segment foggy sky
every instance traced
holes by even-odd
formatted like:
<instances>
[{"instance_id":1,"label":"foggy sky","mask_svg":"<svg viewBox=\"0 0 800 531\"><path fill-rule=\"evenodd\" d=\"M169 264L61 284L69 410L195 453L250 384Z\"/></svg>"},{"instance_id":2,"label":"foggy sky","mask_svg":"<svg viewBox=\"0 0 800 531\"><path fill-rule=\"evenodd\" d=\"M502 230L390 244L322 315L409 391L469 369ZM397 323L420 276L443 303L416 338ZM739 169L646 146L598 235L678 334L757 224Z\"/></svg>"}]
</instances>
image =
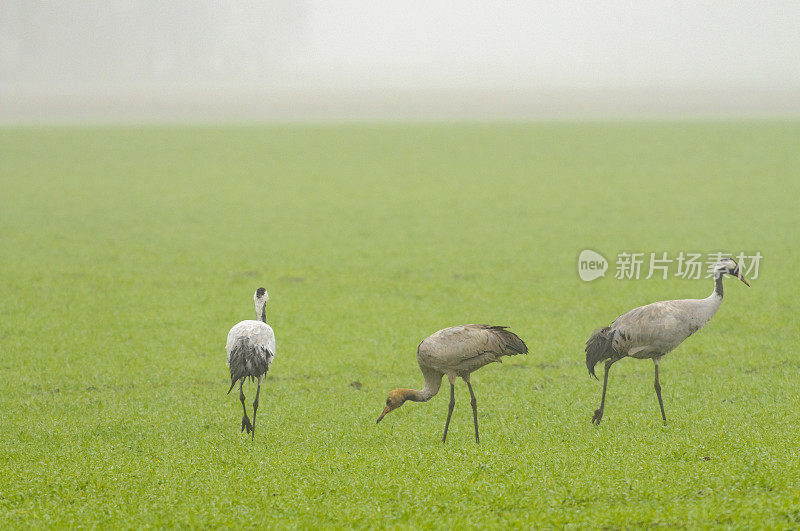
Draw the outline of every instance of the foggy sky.
<instances>
[{"instance_id":1,"label":"foggy sky","mask_svg":"<svg viewBox=\"0 0 800 531\"><path fill-rule=\"evenodd\" d=\"M745 105L752 94L800 99L800 2L785 0L768 3L655 1L625 2L481 2L473 1L377 2L364 0L279 2L98 1L35 2L30 0L4 0L0 5L0 97L3 111L36 103L57 105L72 99L122 101L189 95L197 101L213 97L218 102L241 95L297 95L300 102L314 94L325 94L343 101L388 90L407 95L487 94L556 94L585 94L627 91L646 98L649 90L679 98L685 93L712 95L716 90Z\"/></svg>"}]
</instances>

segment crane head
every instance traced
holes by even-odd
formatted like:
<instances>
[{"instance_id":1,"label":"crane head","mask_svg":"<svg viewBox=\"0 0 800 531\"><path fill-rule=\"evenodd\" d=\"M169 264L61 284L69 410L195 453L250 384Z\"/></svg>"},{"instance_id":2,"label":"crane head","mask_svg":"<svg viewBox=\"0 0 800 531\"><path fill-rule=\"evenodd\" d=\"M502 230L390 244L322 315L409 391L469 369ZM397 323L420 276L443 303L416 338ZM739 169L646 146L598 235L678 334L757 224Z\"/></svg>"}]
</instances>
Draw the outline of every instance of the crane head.
<instances>
[{"instance_id":1,"label":"crane head","mask_svg":"<svg viewBox=\"0 0 800 531\"><path fill-rule=\"evenodd\" d=\"M376 424L380 422L384 417L387 414L403 405L406 400L403 389L395 389L390 391L387 397L386 401L386 405L383 411L377 420Z\"/></svg>"},{"instance_id":2,"label":"crane head","mask_svg":"<svg viewBox=\"0 0 800 531\"><path fill-rule=\"evenodd\" d=\"M715 277L724 274L729 274L739 279L750 288L749 282L744 277L739 264L731 258L722 258L715 266Z\"/></svg>"},{"instance_id":3,"label":"crane head","mask_svg":"<svg viewBox=\"0 0 800 531\"><path fill-rule=\"evenodd\" d=\"M268 293L266 289L262 287L259 287L254 294L254 301L257 302L267 302L269 298L269 297Z\"/></svg>"}]
</instances>

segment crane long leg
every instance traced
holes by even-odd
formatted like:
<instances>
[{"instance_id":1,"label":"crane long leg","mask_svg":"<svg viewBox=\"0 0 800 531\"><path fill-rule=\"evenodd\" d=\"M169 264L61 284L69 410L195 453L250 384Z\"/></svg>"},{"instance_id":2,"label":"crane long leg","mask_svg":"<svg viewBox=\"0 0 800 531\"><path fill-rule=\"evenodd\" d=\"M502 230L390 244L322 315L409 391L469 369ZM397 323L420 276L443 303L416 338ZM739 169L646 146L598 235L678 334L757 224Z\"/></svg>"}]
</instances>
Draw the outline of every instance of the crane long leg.
<instances>
[{"instance_id":1,"label":"crane long leg","mask_svg":"<svg viewBox=\"0 0 800 531\"><path fill-rule=\"evenodd\" d=\"M476 444L479 444L478 415L477 410L477 400L472 387L470 381L466 381L471 395L471 403L473 411Z\"/></svg>"},{"instance_id":2,"label":"crane long leg","mask_svg":"<svg viewBox=\"0 0 800 531\"><path fill-rule=\"evenodd\" d=\"M659 364L660 358L653 358L654 363L655 371L654 387L658 398L663 421L666 424L666 418L661 393L661 386L659 380Z\"/></svg>"},{"instance_id":3,"label":"crane long leg","mask_svg":"<svg viewBox=\"0 0 800 531\"><path fill-rule=\"evenodd\" d=\"M252 429L252 426L248 417L246 408L245 403L245 397L242 386L244 382L244 378L242 378L240 382L240 400L242 404L243 410L243 417L242 422L241 431L247 430L247 433L250 433Z\"/></svg>"},{"instance_id":4,"label":"crane long leg","mask_svg":"<svg viewBox=\"0 0 800 531\"><path fill-rule=\"evenodd\" d=\"M604 410L604 406L606 395L609 371L611 367L618 359L611 358L605 361L605 369L603 389L601 401L600 408L595 411L592 421L593 424L599 425L603 415Z\"/></svg>"},{"instance_id":5,"label":"crane long leg","mask_svg":"<svg viewBox=\"0 0 800 531\"><path fill-rule=\"evenodd\" d=\"M258 383L256 396L253 405L252 435L251 440L254 440L255 429L256 423L256 413L258 408L259 402L260 387L263 377L263 375L258 378Z\"/></svg>"},{"instance_id":6,"label":"crane long leg","mask_svg":"<svg viewBox=\"0 0 800 531\"><path fill-rule=\"evenodd\" d=\"M450 399L448 413L446 422L443 436L442 440L443 444L446 440L447 435L452 413L455 405L454 390L454 383L451 382L450 385L451 389L450 390Z\"/></svg>"}]
</instances>

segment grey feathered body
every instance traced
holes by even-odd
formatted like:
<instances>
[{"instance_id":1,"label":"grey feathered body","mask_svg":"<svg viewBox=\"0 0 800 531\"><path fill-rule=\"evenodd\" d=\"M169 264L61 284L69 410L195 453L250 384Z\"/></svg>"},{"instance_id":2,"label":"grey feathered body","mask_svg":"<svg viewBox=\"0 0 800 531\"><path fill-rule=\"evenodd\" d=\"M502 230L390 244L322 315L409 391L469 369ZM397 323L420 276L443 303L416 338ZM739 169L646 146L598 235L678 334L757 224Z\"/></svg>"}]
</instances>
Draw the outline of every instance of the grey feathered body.
<instances>
[{"instance_id":1,"label":"grey feathered body","mask_svg":"<svg viewBox=\"0 0 800 531\"><path fill-rule=\"evenodd\" d=\"M686 339L709 322L719 308L722 301L721 287L705 299L684 299L658 302L635 308L619 316L611 325L595 331L586 343L586 361L590 374L594 375L594 366L600 361L610 358L620 358L628 356L641 359L648 358L659 358L673 350Z\"/></svg>"},{"instance_id":2,"label":"grey feathered body","mask_svg":"<svg viewBox=\"0 0 800 531\"><path fill-rule=\"evenodd\" d=\"M446 328L438 331L423 340L419 345L417 351L417 361L425 379L425 387L420 390L404 388L395 389L388 394L386 406L377 422L381 421L386 414L396 409L409 400L416 402L427 402L439 392L444 374L447 374L450 384L450 398L442 442L446 441L449 426L455 403L455 380L460 377L464 380L469 389L475 429L475 441L479 444L478 413L478 403L470 379L472 372L488 364L501 361L501 357L528 353L528 348L519 337L502 326L494 326L478 324L470 324Z\"/></svg>"},{"instance_id":3,"label":"grey feathered body","mask_svg":"<svg viewBox=\"0 0 800 531\"><path fill-rule=\"evenodd\" d=\"M428 386L429 372L433 376L438 373L439 383L443 374L447 374L450 378L461 377L468 377L470 373L492 362L501 362L501 357L528 353L528 348L519 337L502 326L494 326L478 324L470 324L451 327L436 332L422 341L417 349L417 360L426 378L426 387Z\"/></svg>"},{"instance_id":4,"label":"grey feathered body","mask_svg":"<svg viewBox=\"0 0 800 531\"><path fill-rule=\"evenodd\" d=\"M256 320L246 320L238 323L229 332L226 343L227 361L230 371L232 383L244 377L258 378L267 372L276 352L275 336L271 327L264 322Z\"/></svg>"}]
</instances>

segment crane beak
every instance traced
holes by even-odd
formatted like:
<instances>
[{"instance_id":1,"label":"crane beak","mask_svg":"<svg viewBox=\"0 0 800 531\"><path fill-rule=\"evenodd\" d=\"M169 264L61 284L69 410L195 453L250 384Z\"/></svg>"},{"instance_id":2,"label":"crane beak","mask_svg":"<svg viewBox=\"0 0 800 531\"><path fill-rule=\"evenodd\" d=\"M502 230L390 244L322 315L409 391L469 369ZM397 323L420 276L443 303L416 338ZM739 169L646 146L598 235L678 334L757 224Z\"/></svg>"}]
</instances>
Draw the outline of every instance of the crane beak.
<instances>
[{"instance_id":1,"label":"crane beak","mask_svg":"<svg viewBox=\"0 0 800 531\"><path fill-rule=\"evenodd\" d=\"M749 287L751 286L740 271L739 278L743 283Z\"/></svg>"},{"instance_id":2,"label":"crane beak","mask_svg":"<svg viewBox=\"0 0 800 531\"><path fill-rule=\"evenodd\" d=\"M384 417L387 413L391 411L391 408L388 406L387 405L379 417L376 422L376 424L380 422Z\"/></svg>"},{"instance_id":3,"label":"crane beak","mask_svg":"<svg viewBox=\"0 0 800 531\"><path fill-rule=\"evenodd\" d=\"M380 421L384 418L385 415L391 411L392 411L392 408L390 406L386 406L385 408L379 417L376 422L376 424L381 422Z\"/></svg>"}]
</instances>

